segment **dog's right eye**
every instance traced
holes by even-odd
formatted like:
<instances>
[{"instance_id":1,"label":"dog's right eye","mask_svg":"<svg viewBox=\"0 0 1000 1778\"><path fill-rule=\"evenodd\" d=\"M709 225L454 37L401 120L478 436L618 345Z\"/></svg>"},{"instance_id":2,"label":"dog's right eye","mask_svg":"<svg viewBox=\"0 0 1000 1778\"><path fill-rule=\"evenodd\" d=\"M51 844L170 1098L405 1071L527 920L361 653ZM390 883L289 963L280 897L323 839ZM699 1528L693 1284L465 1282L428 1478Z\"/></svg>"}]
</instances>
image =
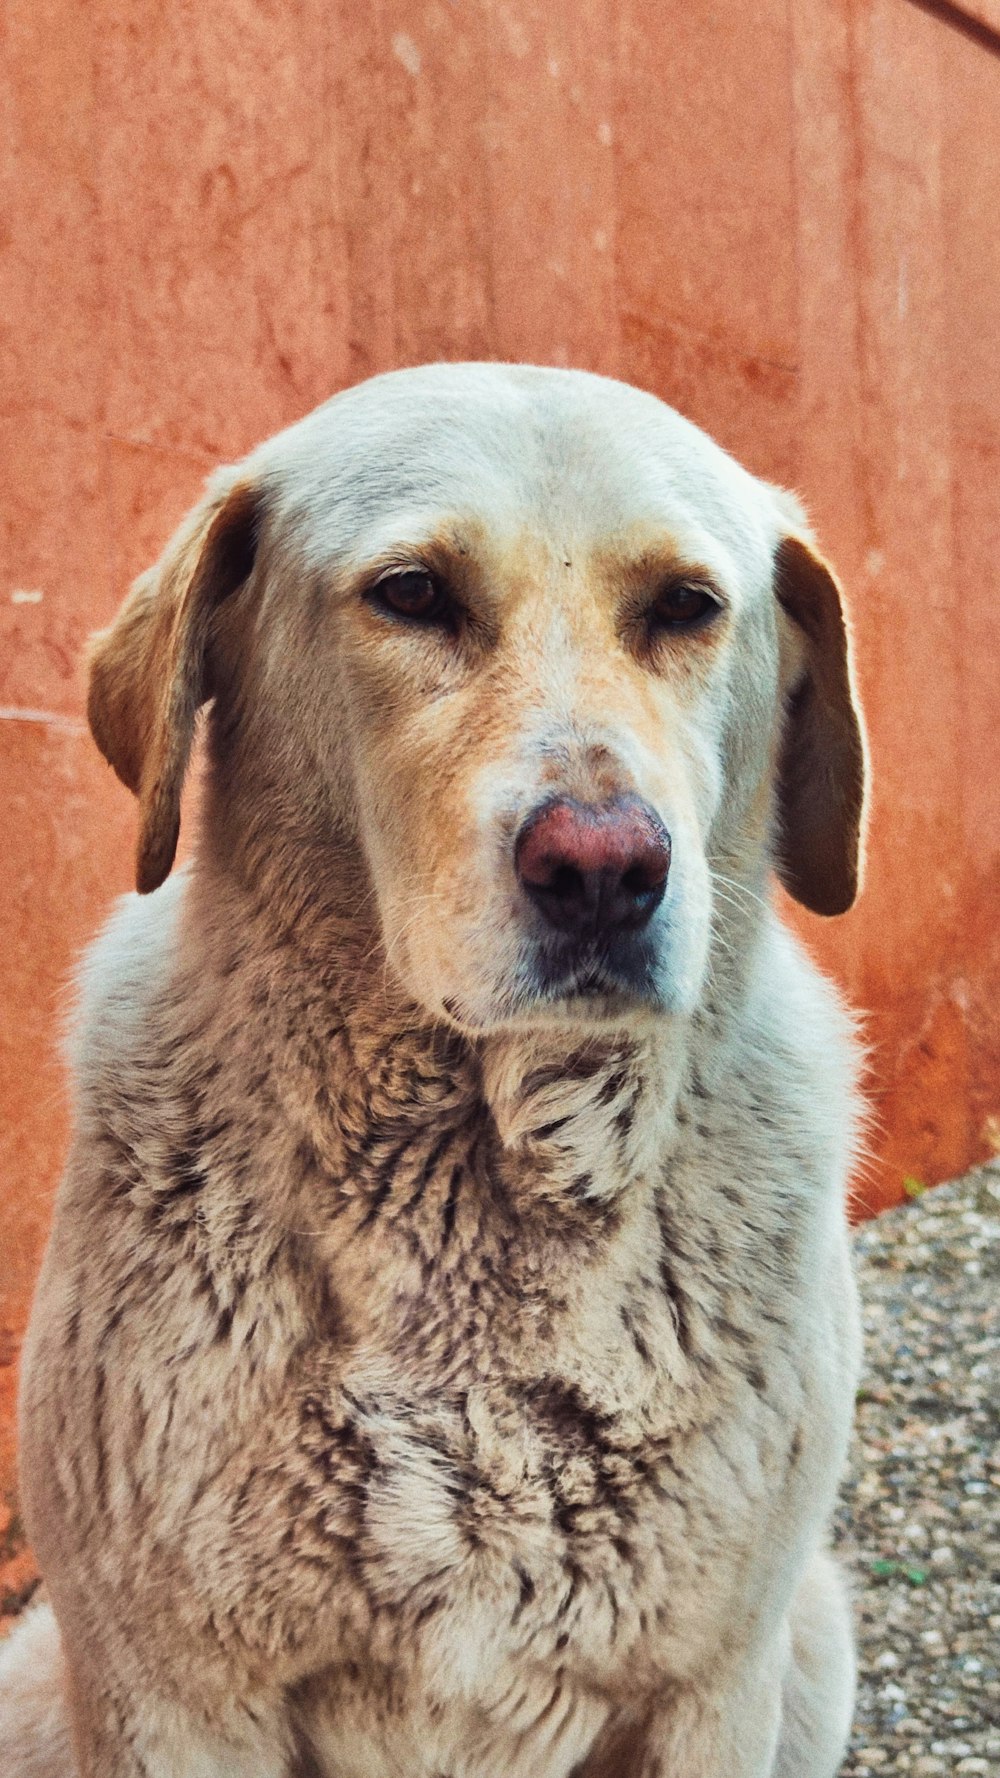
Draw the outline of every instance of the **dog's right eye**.
<instances>
[{"instance_id":1,"label":"dog's right eye","mask_svg":"<svg viewBox=\"0 0 1000 1778\"><path fill-rule=\"evenodd\" d=\"M368 598L377 608L415 623L428 624L443 624L453 620L454 608L444 587L428 570L395 570L382 576L370 590Z\"/></svg>"}]
</instances>

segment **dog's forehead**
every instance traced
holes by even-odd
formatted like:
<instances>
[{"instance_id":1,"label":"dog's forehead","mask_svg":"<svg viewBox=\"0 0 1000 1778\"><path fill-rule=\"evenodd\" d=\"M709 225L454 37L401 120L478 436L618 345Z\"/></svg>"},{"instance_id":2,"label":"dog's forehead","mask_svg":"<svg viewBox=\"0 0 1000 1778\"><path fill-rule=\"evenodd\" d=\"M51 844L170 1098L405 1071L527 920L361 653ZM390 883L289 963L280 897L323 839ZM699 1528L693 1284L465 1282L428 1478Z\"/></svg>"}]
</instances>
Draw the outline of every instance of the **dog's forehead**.
<instances>
[{"instance_id":1,"label":"dog's forehead","mask_svg":"<svg viewBox=\"0 0 1000 1778\"><path fill-rule=\"evenodd\" d=\"M347 390L259 449L251 461L267 482L271 504L293 533L297 552L314 568L390 545L396 529L404 540L466 518L501 540L532 530L560 549L625 547L631 534L646 548L656 533L750 585L767 576L781 521L772 493L695 426L652 395L613 380L584 373L536 367L468 364L430 366L383 375Z\"/></svg>"}]
</instances>

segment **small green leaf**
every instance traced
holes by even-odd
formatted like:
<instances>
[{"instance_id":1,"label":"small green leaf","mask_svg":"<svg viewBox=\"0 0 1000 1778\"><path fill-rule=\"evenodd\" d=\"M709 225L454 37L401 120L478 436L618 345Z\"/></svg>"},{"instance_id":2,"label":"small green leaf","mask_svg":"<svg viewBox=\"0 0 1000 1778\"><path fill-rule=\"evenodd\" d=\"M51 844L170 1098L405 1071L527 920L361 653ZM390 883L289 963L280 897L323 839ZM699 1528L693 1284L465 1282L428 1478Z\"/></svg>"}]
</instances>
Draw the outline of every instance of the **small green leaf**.
<instances>
[{"instance_id":1,"label":"small green leaf","mask_svg":"<svg viewBox=\"0 0 1000 1778\"><path fill-rule=\"evenodd\" d=\"M902 1184L905 1195L910 1201L918 1199L924 1195L927 1189L926 1185L914 1176L906 1175L903 1179Z\"/></svg>"},{"instance_id":2,"label":"small green leaf","mask_svg":"<svg viewBox=\"0 0 1000 1778\"><path fill-rule=\"evenodd\" d=\"M904 1563L898 1560L879 1558L871 1561L869 1565L871 1575L877 1579L887 1579L897 1577L906 1578L912 1585L917 1586L924 1584L928 1577L927 1571L921 1567Z\"/></svg>"}]
</instances>

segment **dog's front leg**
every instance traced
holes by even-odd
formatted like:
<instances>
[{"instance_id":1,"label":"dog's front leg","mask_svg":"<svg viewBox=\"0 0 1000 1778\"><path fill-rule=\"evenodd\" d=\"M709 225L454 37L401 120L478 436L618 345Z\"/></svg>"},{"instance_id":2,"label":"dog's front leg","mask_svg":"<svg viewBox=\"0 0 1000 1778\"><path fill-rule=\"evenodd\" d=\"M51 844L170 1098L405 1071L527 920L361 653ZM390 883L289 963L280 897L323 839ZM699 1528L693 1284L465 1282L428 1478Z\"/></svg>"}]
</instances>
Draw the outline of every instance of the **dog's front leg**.
<instances>
[{"instance_id":1,"label":"dog's front leg","mask_svg":"<svg viewBox=\"0 0 1000 1778\"><path fill-rule=\"evenodd\" d=\"M735 1674L720 1670L699 1687L679 1688L660 1700L613 1717L578 1778L836 1778L847 1742L854 1699L854 1650L846 1588L838 1565L821 1551L812 1558L801 1579L786 1626L768 1658Z\"/></svg>"},{"instance_id":2,"label":"dog's front leg","mask_svg":"<svg viewBox=\"0 0 1000 1778\"><path fill-rule=\"evenodd\" d=\"M176 1703L130 1691L126 1695L117 1688L76 1685L70 1680L70 1712L78 1778L291 1778L295 1770L288 1735L276 1714L254 1702L228 1704L225 1728L221 1731Z\"/></svg>"},{"instance_id":3,"label":"dog's front leg","mask_svg":"<svg viewBox=\"0 0 1000 1778\"><path fill-rule=\"evenodd\" d=\"M661 1697L612 1717L595 1748L575 1778L772 1778L780 1732L782 1708L781 1657L735 1672L721 1670L699 1685L674 1686Z\"/></svg>"},{"instance_id":4,"label":"dog's front leg","mask_svg":"<svg viewBox=\"0 0 1000 1778\"><path fill-rule=\"evenodd\" d=\"M649 1724L635 1778L772 1778L780 1724L780 1689L763 1674L743 1688L724 1696L685 1693L674 1697L664 1710L655 1712Z\"/></svg>"}]
</instances>

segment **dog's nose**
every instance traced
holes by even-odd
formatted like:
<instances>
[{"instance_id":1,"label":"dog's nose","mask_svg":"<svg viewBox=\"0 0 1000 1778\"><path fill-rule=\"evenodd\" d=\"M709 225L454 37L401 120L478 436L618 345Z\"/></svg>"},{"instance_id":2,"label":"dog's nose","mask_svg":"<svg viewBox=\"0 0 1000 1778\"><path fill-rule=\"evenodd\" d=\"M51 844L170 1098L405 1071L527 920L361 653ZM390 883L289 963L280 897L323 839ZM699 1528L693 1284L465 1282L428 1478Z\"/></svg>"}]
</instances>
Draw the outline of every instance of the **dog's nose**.
<instances>
[{"instance_id":1,"label":"dog's nose","mask_svg":"<svg viewBox=\"0 0 1000 1778\"><path fill-rule=\"evenodd\" d=\"M669 836L651 807L636 797L623 797L596 807L567 798L548 801L526 818L515 844L515 867L521 885L548 922L560 931L578 936L596 936L643 927L656 909L665 893L671 854Z\"/></svg>"}]
</instances>

